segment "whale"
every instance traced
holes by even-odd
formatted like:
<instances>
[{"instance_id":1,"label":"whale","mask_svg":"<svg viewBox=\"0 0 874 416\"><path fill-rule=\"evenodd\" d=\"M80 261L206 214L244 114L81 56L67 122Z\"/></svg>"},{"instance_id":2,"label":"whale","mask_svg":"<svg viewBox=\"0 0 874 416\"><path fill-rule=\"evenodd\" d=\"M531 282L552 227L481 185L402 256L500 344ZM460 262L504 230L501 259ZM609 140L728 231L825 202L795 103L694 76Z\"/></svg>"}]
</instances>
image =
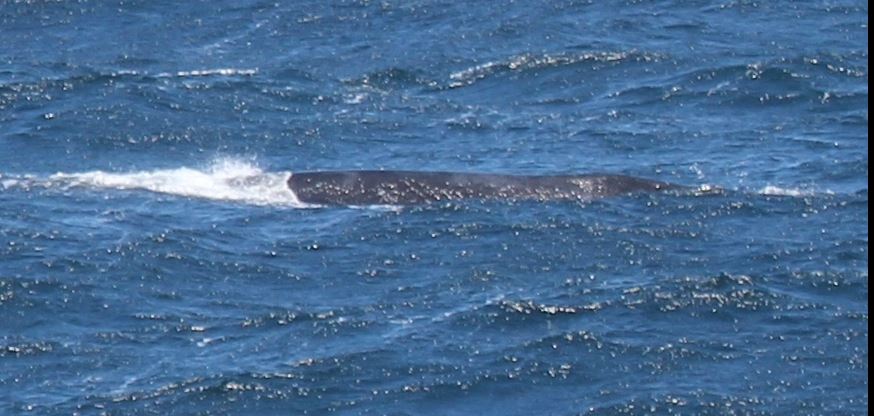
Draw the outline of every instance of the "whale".
<instances>
[{"instance_id":1,"label":"whale","mask_svg":"<svg viewBox=\"0 0 874 416\"><path fill-rule=\"evenodd\" d=\"M606 197L643 192L651 192L685 188L678 185L631 176L612 174L544 175L519 175L434 171L374 170L292 172L286 184L301 203L320 205L416 205L458 200L553 201L567 200L584 202Z\"/></svg>"}]
</instances>

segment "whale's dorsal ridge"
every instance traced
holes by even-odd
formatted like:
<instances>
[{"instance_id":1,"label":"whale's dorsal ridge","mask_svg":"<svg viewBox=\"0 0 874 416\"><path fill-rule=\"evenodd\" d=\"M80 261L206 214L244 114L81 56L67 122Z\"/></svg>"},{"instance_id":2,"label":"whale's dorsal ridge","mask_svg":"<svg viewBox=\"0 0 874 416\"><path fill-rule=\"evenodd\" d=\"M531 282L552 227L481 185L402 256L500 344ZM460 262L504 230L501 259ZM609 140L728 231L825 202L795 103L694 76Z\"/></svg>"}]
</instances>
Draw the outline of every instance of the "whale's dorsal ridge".
<instances>
[{"instance_id":1,"label":"whale's dorsal ridge","mask_svg":"<svg viewBox=\"0 0 874 416\"><path fill-rule=\"evenodd\" d=\"M469 199L537 200L587 200L636 192L657 191L679 187L671 184L630 176L610 174L563 175L513 175L435 171L377 170L362 170L358 171L321 171L292 173L288 180L288 187L302 203L324 205L411 205L450 200Z\"/></svg>"}]
</instances>

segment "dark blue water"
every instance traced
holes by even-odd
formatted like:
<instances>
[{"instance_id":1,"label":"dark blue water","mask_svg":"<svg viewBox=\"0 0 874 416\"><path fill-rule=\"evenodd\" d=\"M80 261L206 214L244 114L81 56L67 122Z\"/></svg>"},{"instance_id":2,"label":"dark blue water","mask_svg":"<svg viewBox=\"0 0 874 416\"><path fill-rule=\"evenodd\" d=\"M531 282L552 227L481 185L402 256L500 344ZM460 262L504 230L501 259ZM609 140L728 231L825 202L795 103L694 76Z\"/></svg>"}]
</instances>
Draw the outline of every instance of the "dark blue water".
<instances>
[{"instance_id":1,"label":"dark blue water","mask_svg":"<svg viewBox=\"0 0 874 416\"><path fill-rule=\"evenodd\" d=\"M868 410L868 2L831 1L621 2L318 2L2 1L0 5L0 414L394 414L867 414ZM290 171L381 168L527 174L606 172L631 175L718 191L629 195L581 203L462 201L410 207L310 207L299 204L283 184Z\"/></svg>"}]
</instances>

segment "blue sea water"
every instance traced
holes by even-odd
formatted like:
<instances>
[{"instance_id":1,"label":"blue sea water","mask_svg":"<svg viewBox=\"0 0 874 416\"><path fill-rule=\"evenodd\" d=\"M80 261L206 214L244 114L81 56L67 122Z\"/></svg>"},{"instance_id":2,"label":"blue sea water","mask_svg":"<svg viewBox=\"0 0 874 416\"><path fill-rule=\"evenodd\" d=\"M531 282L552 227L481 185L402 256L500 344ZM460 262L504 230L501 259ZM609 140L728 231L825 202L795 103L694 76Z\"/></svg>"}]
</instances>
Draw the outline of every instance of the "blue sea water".
<instances>
[{"instance_id":1,"label":"blue sea water","mask_svg":"<svg viewBox=\"0 0 874 416\"><path fill-rule=\"evenodd\" d=\"M852 1L506 1L484 2L396 1L289 2L43 1L0 1L0 415L441 414L868 414L868 3ZM607 172L638 176L716 191L630 195L587 202L458 201L410 207L317 207L300 204L284 185L290 172L333 169L409 169L524 174Z\"/></svg>"}]
</instances>

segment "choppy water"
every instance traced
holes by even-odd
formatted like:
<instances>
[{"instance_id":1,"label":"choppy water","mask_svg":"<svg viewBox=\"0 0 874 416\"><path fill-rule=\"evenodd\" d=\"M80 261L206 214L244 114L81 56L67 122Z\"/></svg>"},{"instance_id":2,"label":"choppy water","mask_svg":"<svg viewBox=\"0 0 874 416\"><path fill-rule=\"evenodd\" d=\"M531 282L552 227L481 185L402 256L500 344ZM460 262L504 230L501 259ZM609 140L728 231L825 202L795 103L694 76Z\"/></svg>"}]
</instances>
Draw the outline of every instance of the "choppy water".
<instances>
[{"instance_id":1,"label":"choppy water","mask_svg":"<svg viewBox=\"0 0 874 416\"><path fill-rule=\"evenodd\" d=\"M430 2L81 2L0 1L0 414L766 414L858 414L868 412L868 7L863 2ZM378 168L535 174L612 172L722 191L633 195L588 202L454 202L415 207L314 207L299 203L283 184L291 171Z\"/></svg>"}]
</instances>

